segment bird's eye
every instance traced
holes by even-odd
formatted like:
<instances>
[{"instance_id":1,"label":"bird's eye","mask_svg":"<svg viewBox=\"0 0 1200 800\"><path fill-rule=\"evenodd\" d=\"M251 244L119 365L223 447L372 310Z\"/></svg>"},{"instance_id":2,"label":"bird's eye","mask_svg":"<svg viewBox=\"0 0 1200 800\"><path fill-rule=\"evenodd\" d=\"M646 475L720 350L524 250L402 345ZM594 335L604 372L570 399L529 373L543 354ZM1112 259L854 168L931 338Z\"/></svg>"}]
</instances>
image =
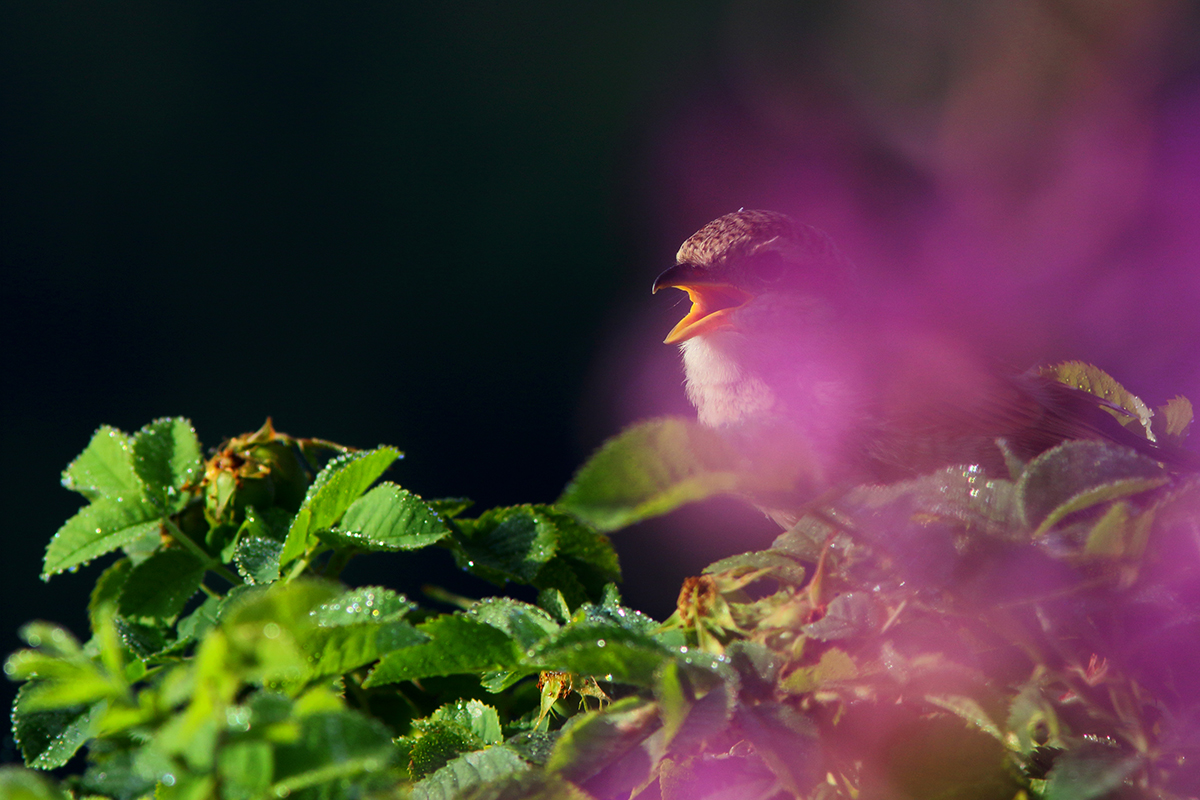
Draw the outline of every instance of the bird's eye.
<instances>
[{"instance_id":1,"label":"bird's eye","mask_svg":"<svg viewBox=\"0 0 1200 800\"><path fill-rule=\"evenodd\" d=\"M784 257L779 252L772 250L767 250L756 253L749 258L748 269L750 274L761 282L770 284L777 283L786 274L787 268Z\"/></svg>"}]
</instances>

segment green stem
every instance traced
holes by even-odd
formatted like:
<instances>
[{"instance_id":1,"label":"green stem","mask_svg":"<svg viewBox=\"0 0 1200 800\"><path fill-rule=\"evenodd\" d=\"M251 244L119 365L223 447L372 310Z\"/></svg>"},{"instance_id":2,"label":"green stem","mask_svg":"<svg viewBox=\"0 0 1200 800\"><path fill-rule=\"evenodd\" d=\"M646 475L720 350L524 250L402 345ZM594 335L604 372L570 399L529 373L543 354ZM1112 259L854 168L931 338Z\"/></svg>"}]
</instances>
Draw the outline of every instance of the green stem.
<instances>
[{"instance_id":1,"label":"green stem","mask_svg":"<svg viewBox=\"0 0 1200 800\"><path fill-rule=\"evenodd\" d=\"M356 549L348 546L347 548L336 550L327 563L322 573L324 577L336 579L352 557L357 554Z\"/></svg>"},{"instance_id":2,"label":"green stem","mask_svg":"<svg viewBox=\"0 0 1200 800\"><path fill-rule=\"evenodd\" d=\"M202 561L207 569L216 573L235 586L244 583L239 577L213 558L180 529L170 518L164 517L163 522L170 532L173 538L180 542Z\"/></svg>"},{"instance_id":3,"label":"green stem","mask_svg":"<svg viewBox=\"0 0 1200 800\"><path fill-rule=\"evenodd\" d=\"M295 566L284 581L290 582L300 576L306 570L315 554L315 552L308 552L298 559Z\"/></svg>"}]
</instances>

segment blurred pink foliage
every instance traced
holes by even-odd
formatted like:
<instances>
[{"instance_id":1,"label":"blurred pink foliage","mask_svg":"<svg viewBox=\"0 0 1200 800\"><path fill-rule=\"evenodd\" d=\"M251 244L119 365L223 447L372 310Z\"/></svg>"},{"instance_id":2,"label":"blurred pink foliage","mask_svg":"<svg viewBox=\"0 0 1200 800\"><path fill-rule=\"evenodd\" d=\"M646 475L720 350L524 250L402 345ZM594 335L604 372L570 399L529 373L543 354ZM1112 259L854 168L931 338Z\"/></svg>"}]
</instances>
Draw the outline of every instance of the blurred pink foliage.
<instances>
[{"instance_id":1,"label":"blurred pink foliage","mask_svg":"<svg viewBox=\"0 0 1200 800\"><path fill-rule=\"evenodd\" d=\"M857 264L868 289L961 336L1016 370L1069 357L1093 361L1155 404L1178 392L1200 397L1200 42L1200 23L1194 5L1176 0L872 0L802 4L757 0L731 4L711 76L663 117L649 144L646 206L656 252L673 253L680 240L710 219L743 206L775 209L827 230ZM679 311L661 300L635 328L637 357L614 413L623 421L680 407L677 355L653 333ZM662 264L646 265L648 282Z\"/></svg>"}]
</instances>

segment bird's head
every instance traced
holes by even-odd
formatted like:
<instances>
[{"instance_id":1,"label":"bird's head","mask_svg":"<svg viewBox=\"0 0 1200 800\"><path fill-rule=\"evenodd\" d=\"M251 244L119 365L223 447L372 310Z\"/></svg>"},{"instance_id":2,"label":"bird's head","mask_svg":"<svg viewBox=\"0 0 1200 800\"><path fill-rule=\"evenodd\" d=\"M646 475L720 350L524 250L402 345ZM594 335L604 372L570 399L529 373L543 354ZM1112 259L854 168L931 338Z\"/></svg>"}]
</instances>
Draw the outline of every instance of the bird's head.
<instances>
[{"instance_id":1,"label":"bird's head","mask_svg":"<svg viewBox=\"0 0 1200 800\"><path fill-rule=\"evenodd\" d=\"M663 272L654 282L653 291L672 286L687 292L692 303L689 313L668 333L665 343L681 343L698 336L722 330L744 330L770 314L769 309L780 305L839 306L853 289L853 268L823 231L798 223L782 213L762 210L743 210L720 217L706 225L684 242L678 252L676 265Z\"/></svg>"}]
</instances>

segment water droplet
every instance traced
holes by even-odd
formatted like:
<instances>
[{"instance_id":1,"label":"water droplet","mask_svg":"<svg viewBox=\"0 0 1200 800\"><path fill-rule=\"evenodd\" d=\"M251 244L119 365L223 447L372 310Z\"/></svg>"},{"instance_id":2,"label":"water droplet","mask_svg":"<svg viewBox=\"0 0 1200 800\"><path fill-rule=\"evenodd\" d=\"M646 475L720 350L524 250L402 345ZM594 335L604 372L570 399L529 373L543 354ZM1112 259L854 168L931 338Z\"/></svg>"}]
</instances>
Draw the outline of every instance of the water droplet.
<instances>
[{"instance_id":1,"label":"water droplet","mask_svg":"<svg viewBox=\"0 0 1200 800\"><path fill-rule=\"evenodd\" d=\"M680 652L685 654L689 652L689 648L685 645L686 646L680 646Z\"/></svg>"},{"instance_id":2,"label":"water droplet","mask_svg":"<svg viewBox=\"0 0 1200 800\"><path fill-rule=\"evenodd\" d=\"M277 638L281 632L280 626L273 622L268 622L263 627L263 634L266 638L271 639Z\"/></svg>"},{"instance_id":3,"label":"water droplet","mask_svg":"<svg viewBox=\"0 0 1200 800\"><path fill-rule=\"evenodd\" d=\"M165 773L160 776L160 782L169 787L174 785L176 781L175 776L171 773Z\"/></svg>"},{"instance_id":4,"label":"water droplet","mask_svg":"<svg viewBox=\"0 0 1200 800\"><path fill-rule=\"evenodd\" d=\"M609 673L604 676L604 680L610 682L614 679L611 673Z\"/></svg>"},{"instance_id":5,"label":"water droplet","mask_svg":"<svg viewBox=\"0 0 1200 800\"><path fill-rule=\"evenodd\" d=\"M596 644L598 648L602 648L606 647L607 642L603 639L598 639L600 640L597 640Z\"/></svg>"}]
</instances>

